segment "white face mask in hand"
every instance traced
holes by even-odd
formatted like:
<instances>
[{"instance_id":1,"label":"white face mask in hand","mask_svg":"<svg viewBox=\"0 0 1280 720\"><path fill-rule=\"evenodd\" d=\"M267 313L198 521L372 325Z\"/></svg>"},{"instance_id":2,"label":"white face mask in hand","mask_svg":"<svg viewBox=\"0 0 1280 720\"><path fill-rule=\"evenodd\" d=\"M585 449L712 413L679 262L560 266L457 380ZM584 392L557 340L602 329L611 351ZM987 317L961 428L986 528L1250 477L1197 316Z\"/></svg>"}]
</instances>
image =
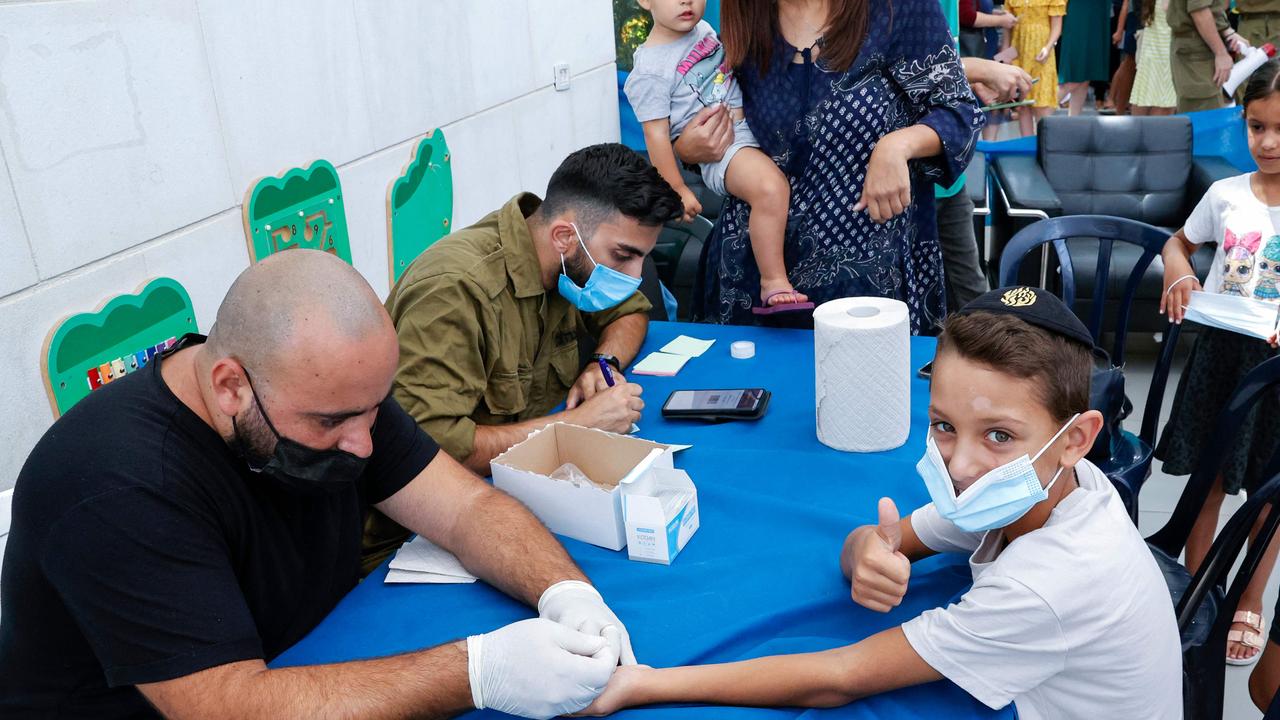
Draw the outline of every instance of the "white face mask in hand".
<instances>
[{"instance_id":1,"label":"white face mask in hand","mask_svg":"<svg viewBox=\"0 0 1280 720\"><path fill-rule=\"evenodd\" d=\"M1184 318L1204 325L1267 340L1277 332L1277 326L1280 321L1280 304L1250 298L1230 296L1202 291L1193 291Z\"/></svg>"},{"instance_id":2,"label":"white face mask in hand","mask_svg":"<svg viewBox=\"0 0 1280 720\"><path fill-rule=\"evenodd\" d=\"M546 619L534 618L509 625L484 635L472 636L467 639L468 670L473 703L477 709L489 708L526 718L551 718L583 710L603 692L618 663L618 653L604 637L587 635Z\"/></svg>"}]
</instances>

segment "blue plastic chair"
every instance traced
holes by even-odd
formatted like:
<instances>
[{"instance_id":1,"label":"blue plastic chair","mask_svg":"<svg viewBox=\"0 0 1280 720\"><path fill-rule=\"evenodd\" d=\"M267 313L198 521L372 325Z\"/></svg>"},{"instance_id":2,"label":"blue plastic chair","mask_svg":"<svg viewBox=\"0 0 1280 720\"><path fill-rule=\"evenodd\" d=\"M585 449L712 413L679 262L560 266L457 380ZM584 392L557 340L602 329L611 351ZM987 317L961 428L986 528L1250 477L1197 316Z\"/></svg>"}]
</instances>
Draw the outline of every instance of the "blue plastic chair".
<instances>
[{"instance_id":1,"label":"blue plastic chair","mask_svg":"<svg viewBox=\"0 0 1280 720\"><path fill-rule=\"evenodd\" d=\"M1280 357L1260 363L1241 381L1217 419L1213 436L1199 460L1168 522L1147 540L1164 572L1176 604L1178 623L1183 634L1184 664L1184 694L1187 718L1221 718L1226 639L1234 611L1280 521L1280 512L1272 512L1247 555L1228 592L1226 579L1264 506L1273 506L1280 497L1280 449L1270 459L1263 476L1273 478L1251 496L1219 533L1194 580L1175 561L1183 551L1195 521L1213 485L1232 440L1252 407L1260 401L1270 401L1269 394L1280 386Z\"/></svg>"},{"instance_id":2,"label":"blue plastic chair","mask_svg":"<svg viewBox=\"0 0 1280 720\"><path fill-rule=\"evenodd\" d=\"M1280 512L1269 513L1255 543L1248 550L1233 582L1227 587L1229 573L1248 540L1252 529L1264 510L1274 507L1280 495L1280 474L1276 474L1246 501L1231 517L1215 539L1204 562L1177 604L1175 612L1183 641L1184 717L1220 720L1223 715L1223 705L1227 636L1236 607L1254 573L1259 569L1266 547L1280 526ZM1201 610L1208 603L1215 608L1207 617ZM1192 627L1197 624L1209 626L1197 632ZM1200 636L1188 646L1189 635Z\"/></svg>"},{"instance_id":3,"label":"blue plastic chair","mask_svg":"<svg viewBox=\"0 0 1280 720\"><path fill-rule=\"evenodd\" d=\"M1245 376L1218 417L1210 443L1206 446L1170 518L1162 528L1146 539L1169 585L1183 642L1183 658L1185 718L1222 718L1226 639L1238 601L1261 562L1262 556L1280 524L1280 512L1270 512L1265 523L1228 590L1227 578L1262 510L1280 500L1280 449L1272 456L1263 474L1271 479L1250 496L1219 533L1194 578L1178 562L1198 514L1212 488L1231 441L1251 409L1258 401L1271 401L1269 396L1280 384L1280 357L1259 364Z\"/></svg>"},{"instance_id":4,"label":"blue plastic chair","mask_svg":"<svg viewBox=\"0 0 1280 720\"><path fill-rule=\"evenodd\" d=\"M1076 280L1067 247L1069 238L1092 238L1098 240L1099 255L1095 268L1090 314L1085 322L1097 345L1101 345L1105 308L1113 308L1115 340L1110 354L1113 365L1123 368L1130 310L1141 279L1152 262L1160 253L1169 237L1167 232L1148 224L1123 218L1093 215L1080 215L1053 218L1039 221L1017 233L1006 247L1001 257L999 276L1002 286L1015 285L1023 259L1037 248L1052 247L1057 256L1063 302L1074 309L1076 305ZM1121 441L1112 450L1111 459L1099 465L1117 488L1135 523L1138 516L1138 498L1141 487L1150 473L1159 409L1177 337L1177 326L1171 326L1165 345L1160 356L1139 435L1122 430ZM1142 254L1130 270L1119 299L1106 297L1111 278L1111 257L1115 242L1128 243L1142 248ZM1153 396L1156 401L1155 412L1151 411ZM1047 268L1047 257L1041 257Z\"/></svg>"}]
</instances>

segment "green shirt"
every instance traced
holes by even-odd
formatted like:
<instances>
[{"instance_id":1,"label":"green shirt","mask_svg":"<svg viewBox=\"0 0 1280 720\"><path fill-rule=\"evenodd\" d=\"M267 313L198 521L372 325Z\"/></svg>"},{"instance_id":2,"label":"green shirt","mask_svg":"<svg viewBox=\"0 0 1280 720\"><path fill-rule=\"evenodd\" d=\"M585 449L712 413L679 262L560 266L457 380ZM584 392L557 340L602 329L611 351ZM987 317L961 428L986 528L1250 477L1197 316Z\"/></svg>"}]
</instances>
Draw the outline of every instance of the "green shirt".
<instances>
[{"instance_id":1,"label":"green shirt","mask_svg":"<svg viewBox=\"0 0 1280 720\"><path fill-rule=\"evenodd\" d=\"M1237 9L1241 15L1257 13L1280 13L1280 0L1240 0L1236 4Z\"/></svg>"},{"instance_id":2,"label":"green shirt","mask_svg":"<svg viewBox=\"0 0 1280 720\"><path fill-rule=\"evenodd\" d=\"M627 314L648 311L651 305L640 292L611 310L583 315L556 292L543 288L538 258L526 221L542 202L537 196L522 193L472 226L453 233L434 244L413 261L392 290L385 305L396 327L400 348L399 363L392 396L440 446L460 462L473 453L476 426L509 423L545 416L564 400L580 372L577 335L584 330L598 337L602 327ZM409 537L409 532L373 508L365 517L362 556L363 573L371 572Z\"/></svg>"},{"instance_id":3,"label":"green shirt","mask_svg":"<svg viewBox=\"0 0 1280 720\"><path fill-rule=\"evenodd\" d=\"M1194 38L1200 45L1205 45L1194 27L1194 23L1190 16L1191 12L1209 7L1212 12L1216 26L1219 32L1229 27L1226 16L1227 0L1170 0L1165 16L1173 35ZM1208 47L1204 46L1204 52L1209 53Z\"/></svg>"},{"instance_id":4,"label":"green shirt","mask_svg":"<svg viewBox=\"0 0 1280 720\"><path fill-rule=\"evenodd\" d=\"M537 254L525 219L535 211L542 200L527 192L516 197L472 226L453 233L428 248L409 266L388 297L385 305L396 327L400 346L399 366L393 389L394 398L444 450L461 462L474 451L475 426L516 422L544 416L563 401L581 371L577 341L581 329L597 336L603 327L623 315L648 312L651 304L639 293L617 307L597 313L582 314L554 290L544 289Z\"/></svg>"},{"instance_id":5,"label":"green shirt","mask_svg":"<svg viewBox=\"0 0 1280 720\"><path fill-rule=\"evenodd\" d=\"M952 37L958 39L959 31L959 15L958 0L941 0L942 10L947 20ZM963 174L950 188L944 188L939 185L935 185L935 197L940 198L952 197L960 192L964 188L965 180Z\"/></svg>"}]
</instances>

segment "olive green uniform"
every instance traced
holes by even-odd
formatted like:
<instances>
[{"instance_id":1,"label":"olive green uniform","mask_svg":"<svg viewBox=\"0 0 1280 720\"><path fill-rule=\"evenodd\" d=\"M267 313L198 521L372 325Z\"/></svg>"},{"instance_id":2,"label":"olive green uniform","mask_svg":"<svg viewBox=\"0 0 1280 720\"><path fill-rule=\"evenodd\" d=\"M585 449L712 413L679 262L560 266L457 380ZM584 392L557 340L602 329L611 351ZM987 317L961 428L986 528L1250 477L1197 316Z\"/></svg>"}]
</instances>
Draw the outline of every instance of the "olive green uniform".
<instances>
[{"instance_id":1,"label":"olive green uniform","mask_svg":"<svg viewBox=\"0 0 1280 720\"><path fill-rule=\"evenodd\" d=\"M399 363L392 396L445 451L461 462L473 453L476 426L519 422L545 416L562 403L581 372L577 339L580 330L597 336L606 325L630 313L648 313L651 304L639 292L615 308L595 313L581 313L556 291L544 289L538 257L526 220L542 202L537 196L524 192L468 228L453 233L428 248L408 267L384 303L395 325L400 345ZM370 572L407 537L407 531L374 510L365 522L364 569Z\"/></svg>"},{"instance_id":2,"label":"olive green uniform","mask_svg":"<svg viewBox=\"0 0 1280 720\"><path fill-rule=\"evenodd\" d=\"M1209 7L1213 15L1216 27L1219 32L1229 27L1226 17L1227 0L1170 0L1167 11L1167 21L1172 32L1170 52L1171 72L1177 95L1177 109L1178 113L1219 108L1226 104L1221 88L1213 81L1214 63L1213 53L1200 36L1189 13Z\"/></svg>"},{"instance_id":3,"label":"olive green uniform","mask_svg":"<svg viewBox=\"0 0 1280 720\"><path fill-rule=\"evenodd\" d=\"M1280 0L1238 0L1237 5L1239 16L1238 32L1252 47L1260 47L1268 42L1280 48Z\"/></svg>"}]
</instances>

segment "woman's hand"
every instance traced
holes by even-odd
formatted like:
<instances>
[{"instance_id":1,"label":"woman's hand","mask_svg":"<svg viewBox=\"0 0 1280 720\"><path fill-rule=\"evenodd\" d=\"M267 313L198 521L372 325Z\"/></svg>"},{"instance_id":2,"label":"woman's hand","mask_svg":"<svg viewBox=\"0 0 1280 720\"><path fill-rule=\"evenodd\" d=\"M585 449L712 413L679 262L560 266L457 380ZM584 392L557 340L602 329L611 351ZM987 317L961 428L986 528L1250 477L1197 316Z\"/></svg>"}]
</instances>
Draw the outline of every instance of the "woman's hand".
<instances>
[{"instance_id":1,"label":"woman's hand","mask_svg":"<svg viewBox=\"0 0 1280 720\"><path fill-rule=\"evenodd\" d=\"M634 693L641 685L645 676L651 672L651 667L643 665L627 665L618 667L609 681L605 689L590 706L572 716L574 717L591 716L606 716L636 704Z\"/></svg>"},{"instance_id":2,"label":"woman's hand","mask_svg":"<svg viewBox=\"0 0 1280 720\"><path fill-rule=\"evenodd\" d=\"M1122 43L1124 32L1124 28L1121 26L1116 29L1112 36L1111 40L1113 47L1120 47Z\"/></svg>"},{"instance_id":3,"label":"woman's hand","mask_svg":"<svg viewBox=\"0 0 1280 720\"><path fill-rule=\"evenodd\" d=\"M733 122L728 107L721 103L702 110L688 123L673 145L677 157L684 162L701 164L718 162L723 156L734 140Z\"/></svg>"},{"instance_id":4,"label":"woman's hand","mask_svg":"<svg viewBox=\"0 0 1280 720\"><path fill-rule=\"evenodd\" d=\"M1047 61L1053 49L1053 45L1046 45L1039 51L1035 57L1036 62L1043 64Z\"/></svg>"},{"instance_id":5,"label":"woman's hand","mask_svg":"<svg viewBox=\"0 0 1280 720\"><path fill-rule=\"evenodd\" d=\"M904 212L911 205L911 193L910 174L908 166L909 154L899 142L901 130L884 136L874 148L869 161L862 194L853 209L856 213L866 209L875 223L883 223Z\"/></svg>"},{"instance_id":6,"label":"woman's hand","mask_svg":"<svg viewBox=\"0 0 1280 720\"><path fill-rule=\"evenodd\" d=\"M963 58L966 77L982 101L988 104L1015 101L1031 93L1032 87L1032 78L1026 71L1015 66L978 58Z\"/></svg>"}]
</instances>

